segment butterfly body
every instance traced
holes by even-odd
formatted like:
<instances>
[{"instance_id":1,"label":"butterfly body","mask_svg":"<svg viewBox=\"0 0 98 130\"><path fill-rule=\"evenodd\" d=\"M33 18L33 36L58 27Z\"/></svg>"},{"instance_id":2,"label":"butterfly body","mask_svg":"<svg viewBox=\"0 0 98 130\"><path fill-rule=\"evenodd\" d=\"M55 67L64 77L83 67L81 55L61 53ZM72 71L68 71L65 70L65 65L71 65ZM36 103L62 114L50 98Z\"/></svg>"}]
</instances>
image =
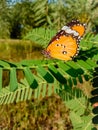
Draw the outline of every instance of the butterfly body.
<instances>
[{"instance_id":1,"label":"butterfly body","mask_svg":"<svg viewBox=\"0 0 98 130\"><path fill-rule=\"evenodd\" d=\"M47 56L45 57L50 57L58 59L65 60L65 61L70 60L78 54L79 50L79 42L81 39L85 31L85 25L81 24L80 23L80 22L76 20L71 22L65 26L63 26L61 30L52 38L47 47L46 50L43 51L43 53Z\"/></svg>"}]
</instances>

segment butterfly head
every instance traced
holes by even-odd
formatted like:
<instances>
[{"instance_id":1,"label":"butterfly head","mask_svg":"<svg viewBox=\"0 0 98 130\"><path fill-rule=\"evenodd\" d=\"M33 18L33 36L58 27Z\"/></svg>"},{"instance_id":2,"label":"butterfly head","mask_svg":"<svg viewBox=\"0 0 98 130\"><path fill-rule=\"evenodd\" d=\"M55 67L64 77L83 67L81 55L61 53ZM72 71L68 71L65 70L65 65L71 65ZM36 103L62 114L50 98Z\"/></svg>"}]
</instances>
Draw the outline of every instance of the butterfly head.
<instances>
[{"instance_id":1,"label":"butterfly head","mask_svg":"<svg viewBox=\"0 0 98 130\"><path fill-rule=\"evenodd\" d=\"M43 53L45 57L50 58L51 58L51 55L50 51L44 50L42 50L42 55Z\"/></svg>"}]
</instances>

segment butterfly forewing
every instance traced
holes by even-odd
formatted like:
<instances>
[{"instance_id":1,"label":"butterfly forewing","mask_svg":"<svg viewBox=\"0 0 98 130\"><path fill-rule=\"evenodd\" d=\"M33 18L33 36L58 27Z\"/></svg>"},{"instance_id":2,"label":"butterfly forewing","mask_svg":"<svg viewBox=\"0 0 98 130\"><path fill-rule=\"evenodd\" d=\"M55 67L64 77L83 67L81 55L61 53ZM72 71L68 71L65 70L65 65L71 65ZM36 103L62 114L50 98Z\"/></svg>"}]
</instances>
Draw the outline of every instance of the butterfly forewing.
<instances>
[{"instance_id":1,"label":"butterfly forewing","mask_svg":"<svg viewBox=\"0 0 98 130\"><path fill-rule=\"evenodd\" d=\"M85 31L85 27L81 25L75 25L71 28L74 30L78 32L79 33L79 37L82 37L83 36Z\"/></svg>"},{"instance_id":2,"label":"butterfly forewing","mask_svg":"<svg viewBox=\"0 0 98 130\"><path fill-rule=\"evenodd\" d=\"M78 20L72 20L71 22L66 25L68 26L73 30L77 31L79 33L79 37L82 37L84 35L86 28L86 24L80 23L80 21Z\"/></svg>"}]
</instances>

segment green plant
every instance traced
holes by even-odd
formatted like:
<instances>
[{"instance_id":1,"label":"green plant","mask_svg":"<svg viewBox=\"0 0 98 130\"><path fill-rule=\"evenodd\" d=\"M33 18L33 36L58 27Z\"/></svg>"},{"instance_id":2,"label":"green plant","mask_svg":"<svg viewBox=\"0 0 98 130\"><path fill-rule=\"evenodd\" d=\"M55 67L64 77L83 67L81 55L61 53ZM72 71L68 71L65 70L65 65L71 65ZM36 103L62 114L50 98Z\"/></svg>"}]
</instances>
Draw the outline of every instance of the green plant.
<instances>
[{"instance_id":1,"label":"green plant","mask_svg":"<svg viewBox=\"0 0 98 130\"><path fill-rule=\"evenodd\" d=\"M5 39L10 37L10 31L11 27L10 20L10 13L11 13L9 8L8 7L7 2L6 4L6 0L2 0L4 1L0 1L0 11L1 9L0 14L0 37L1 39L5 38Z\"/></svg>"},{"instance_id":2,"label":"green plant","mask_svg":"<svg viewBox=\"0 0 98 130\"><path fill-rule=\"evenodd\" d=\"M54 1L42 0L36 1L38 0L29 1L31 0L15 1L10 1L2 0L4 1L0 3L0 25L0 37L3 38L9 38L7 37L16 38L21 38L28 32L33 28L40 27L60 29L61 27L73 19L78 19L82 22L84 22L88 23L88 30L90 30L95 27L97 31L98 19L98 13L97 15L98 6L97 8L98 3L97 1L91 0L58 0Z\"/></svg>"},{"instance_id":3,"label":"green plant","mask_svg":"<svg viewBox=\"0 0 98 130\"><path fill-rule=\"evenodd\" d=\"M98 12L97 14L98 8L98 1L92 0L72 0L74 1L70 0L64 0L64 5L65 3L67 12L66 14L66 20L67 18L69 22L70 20L75 19L79 19L80 21L88 23L88 30L91 31L94 26L97 25L98 25Z\"/></svg>"},{"instance_id":4,"label":"green plant","mask_svg":"<svg viewBox=\"0 0 98 130\"><path fill-rule=\"evenodd\" d=\"M52 37L53 37L56 32L56 30L55 30L46 29L41 27L39 28L32 29L29 33L27 33L26 37L25 35L23 39L28 40L30 40L43 47L45 47L51 38Z\"/></svg>"},{"instance_id":5,"label":"green plant","mask_svg":"<svg viewBox=\"0 0 98 130\"><path fill-rule=\"evenodd\" d=\"M49 96L56 93L56 94L60 95L63 100L68 106L71 110L71 119L73 120L73 124L75 129L84 129L88 130L92 127L91 122L92 114L90 105L86 105L85 102L90 96L90 90L91 88L90 81L93 77L93 73L94 69L97 65L98 56L97 51L98 53L98 35L95 36L90 34L87 34L80 44L81 50L78 57L73 60L75 61L70 61L66 62L58 60L24 60L20 62L17 63L0 60L0 104L7 104L15 102L23 101L27 100L31 98L32 95L35 100L37 97L38 101L44 97ZM45 36L47 41L49 37L49 41L50 39L50 34L52 37L52 32L48 30L34 29L32 35L29 36L32 37L36 35L34 34L37 34L35 40L33 41L40 44L45 42L44 38L41 37ZM8 85L2 86L2 76L4 71L7 71L10 78L9 77ZM18 78L17 71L22 74L22 76ZM78 122L73 118L79 119Z\"/></svg>"}]
</instances>

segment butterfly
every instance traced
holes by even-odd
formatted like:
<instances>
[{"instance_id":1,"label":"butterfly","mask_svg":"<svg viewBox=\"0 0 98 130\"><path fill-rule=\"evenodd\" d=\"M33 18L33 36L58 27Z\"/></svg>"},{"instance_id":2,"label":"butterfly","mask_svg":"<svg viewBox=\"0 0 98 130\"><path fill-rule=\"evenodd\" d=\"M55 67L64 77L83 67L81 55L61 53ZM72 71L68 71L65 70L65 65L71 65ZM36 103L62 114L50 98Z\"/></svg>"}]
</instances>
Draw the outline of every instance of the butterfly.
<instances>
[{"instance_id":1,"label":"butterfly","mask_svg":"<svg viewBox=\"0 0 98 130\"><path fill-rule=\"evenodd\" d=\"M71 60L76 56L78 55L79 51L79 43L85 32L86 28L86 24L82 23L81 24L79 20L72 20L71 22L64 26L62 28L51 40L48 45L46 49L42 52L45 56L49 58L53 58L62 60L66 61Z\"/></svg>"}]
</instances>

